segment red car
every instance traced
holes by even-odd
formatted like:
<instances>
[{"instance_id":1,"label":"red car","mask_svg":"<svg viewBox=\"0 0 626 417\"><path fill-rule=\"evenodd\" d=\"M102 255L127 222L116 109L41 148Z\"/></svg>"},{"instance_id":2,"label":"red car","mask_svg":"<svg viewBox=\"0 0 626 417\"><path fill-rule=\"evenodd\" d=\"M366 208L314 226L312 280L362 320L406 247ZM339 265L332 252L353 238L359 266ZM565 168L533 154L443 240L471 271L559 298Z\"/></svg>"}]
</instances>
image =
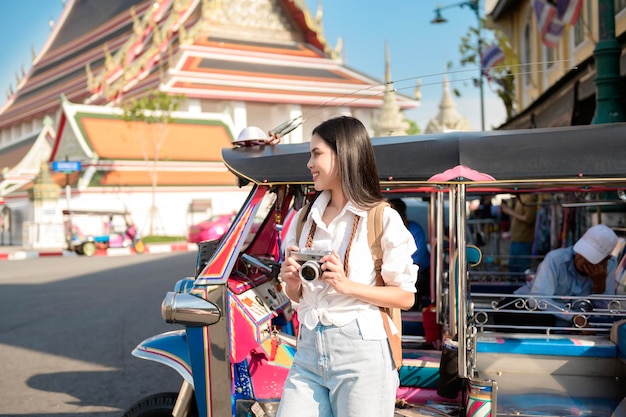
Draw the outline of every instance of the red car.
<instances>
[{"instance_id":1,"label":"red car","mask_svg":"<svg viewBox=\"0 0 626 417\"><path fill-rule=\"evenodd\" d=\"M236 215L236 213L229 214L224 214L212 216L212 217L197 224L190 226L188 234L187 241L191 243L197 243L208 240L213 240L221 238L227 231Z\"/></svg>"}]
</instances>

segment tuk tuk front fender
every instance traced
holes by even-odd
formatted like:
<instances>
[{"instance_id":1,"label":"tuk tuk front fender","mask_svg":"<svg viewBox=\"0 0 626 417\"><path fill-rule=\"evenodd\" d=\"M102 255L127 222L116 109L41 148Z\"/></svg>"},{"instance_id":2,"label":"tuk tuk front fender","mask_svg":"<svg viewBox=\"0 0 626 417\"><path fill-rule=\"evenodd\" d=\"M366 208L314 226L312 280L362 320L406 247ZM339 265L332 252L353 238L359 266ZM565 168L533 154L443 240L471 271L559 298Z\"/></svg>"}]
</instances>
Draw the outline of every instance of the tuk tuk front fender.
<instances>
[{"instance_id":1,"label":"tuk tuk front fender","mask_svg":"<svg viewBox=\"0 0 626 417\"><path fill-rule=\"evenodd\" d=\"M132 355L139 358L154 361L170 367L177 371L193 388L194 385L186 332L185 330L177 330L160 334L147 339L142 342L132 351Z\"/></svg>"}]
</instances>

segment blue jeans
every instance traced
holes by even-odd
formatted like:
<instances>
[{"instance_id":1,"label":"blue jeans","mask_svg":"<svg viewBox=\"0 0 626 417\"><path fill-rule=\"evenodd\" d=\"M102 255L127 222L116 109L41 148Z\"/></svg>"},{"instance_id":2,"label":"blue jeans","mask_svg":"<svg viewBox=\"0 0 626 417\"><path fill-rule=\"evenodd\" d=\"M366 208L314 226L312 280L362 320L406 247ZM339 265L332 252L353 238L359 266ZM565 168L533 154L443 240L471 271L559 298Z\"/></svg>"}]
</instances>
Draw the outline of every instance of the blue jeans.
<instances>
[{"instance_id":1,"label":"blue jeans","mask_svg":"<svg viewBox=\"0 0 626 417\"><path fill-rule=\"evenodd\" d=\"M396 394L399 383L398 374L393 365L387 339L379 340L363 340L356 320L342 327L318 325L313 331L302 326L293 363L286 381L277 417L393 417Z\"/></svg>"}]
</instances>

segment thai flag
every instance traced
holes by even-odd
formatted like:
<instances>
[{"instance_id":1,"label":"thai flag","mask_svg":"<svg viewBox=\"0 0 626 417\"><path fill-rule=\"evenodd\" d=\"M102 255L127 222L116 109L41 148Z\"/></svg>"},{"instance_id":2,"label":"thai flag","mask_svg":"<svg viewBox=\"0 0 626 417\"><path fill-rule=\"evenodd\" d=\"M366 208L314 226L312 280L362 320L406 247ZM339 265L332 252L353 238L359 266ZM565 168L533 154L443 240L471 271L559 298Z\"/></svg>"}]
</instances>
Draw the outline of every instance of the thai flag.
<instances>
[{"instance_id":1,"label":"thai flag","mask_svg":"<svg viewBox=\"0 0 626 417\"><path fill-rule=\"evenodd\" d=\"M484 50L481 56L481 67L484 75L489 79L488 71L496 66L505 60L505 55L502 49L496 44L492 44Z\"/></svg>"},{"instance_id":2,"label":"thai flag","mask_svg":"<svg viewBox=\"0 0 626 417\"><path fill-rule=\"evenodd\" d=\"M532 0L532 4L534 9L538 27L542 37L542 39L549 30L551 22L553 21L557 11L555 6L549 3L545 0Z\"/></svg>"},{"instance_id":3,"label":"thai flag","mask_svg":"<svg viewBox=\"0 0 626 417\"><path fill-rule=\"evenodd\" d=\"M565 24L560 21L561 20L554 18L550 24L548 30L543 36L542 39L543 43L547 46L553 48L557 46L562 36L563 32L565 28Z\"/></svg>"},{"instance_id":4,"label":"thai flag","mask_svg":"<svg viewBox=\"0 0 626 417\"><path fill-rule=\"evenodd\" d=\"M560 21L564 24L575 25L578 18L580 14L582 8L583 0L557 0L557 16Z\"/></svg>"},{"instance_id":5,"label":"thai flag","mask_svg":"<svg viewBox=\"0 0 626 417\"><path fill-rule=\"evenodd\" d=\"M549 3L545 0L532 0L538 27L540 31L542 42L547 46L552 48L557 46L564 31L565 25L557 16L557 9L553 4Z\"/></svg>"}]
</instances>

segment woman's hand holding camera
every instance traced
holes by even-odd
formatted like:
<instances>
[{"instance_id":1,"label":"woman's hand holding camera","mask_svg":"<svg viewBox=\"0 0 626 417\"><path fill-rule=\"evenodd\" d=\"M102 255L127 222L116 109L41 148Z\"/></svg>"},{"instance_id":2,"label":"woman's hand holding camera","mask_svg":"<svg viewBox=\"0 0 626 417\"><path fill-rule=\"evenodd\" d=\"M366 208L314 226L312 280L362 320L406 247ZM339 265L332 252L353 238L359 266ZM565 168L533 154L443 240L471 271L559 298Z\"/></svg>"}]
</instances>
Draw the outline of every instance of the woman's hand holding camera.
<instances>
[{"instance_id":1,"label":"woman's hand holding camera","mask_svg":"<svg viewBox=\"0 0 626 417\"><path fill-rule=\"evenodd\" d=\"M322 272L320 279L326 282L334 288L337 293L347 294L352 283L346 276L343 263L341 261L337 253L334 250L332 253L323 257L320 261L322 264L321 268Z\"/></svg>"},{"instance_id":2,"label":"woman's hand holding camera","mask_svg":"<svg viewBox=\"0 0 626 417\"><path fill-rule=\"evenodd\" d=\"M352 282L345 276L344 266L337 253L333 252L324 256L319 260L321 275L319 279L326 282L330 285L339 293L348 293L348 287ZM287 247L285 260L281 265L280 276L282 280L287 286L287 293L299 296L303 278L300 275L301 262L298 262L292 255L293 252L299 252L300 250L297 246Z\"/></svg>"},{"instance_id":3,"label":"woman's hand holding camera","mask_svg":"<svg viewBox=\"0 0 626 417\"><path fill-rule=\"evenodd\" d=\"M282 280L287 286L287 291L291 290L299 292L302 284L301 280L298 273L300 266L298 263L291 255L292 252L296 252L300 249L296 246L291 246L286 249L286 254L285 259L281 265L280 276Z\"/></svg>"}]
</instances>

